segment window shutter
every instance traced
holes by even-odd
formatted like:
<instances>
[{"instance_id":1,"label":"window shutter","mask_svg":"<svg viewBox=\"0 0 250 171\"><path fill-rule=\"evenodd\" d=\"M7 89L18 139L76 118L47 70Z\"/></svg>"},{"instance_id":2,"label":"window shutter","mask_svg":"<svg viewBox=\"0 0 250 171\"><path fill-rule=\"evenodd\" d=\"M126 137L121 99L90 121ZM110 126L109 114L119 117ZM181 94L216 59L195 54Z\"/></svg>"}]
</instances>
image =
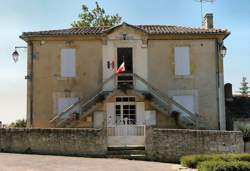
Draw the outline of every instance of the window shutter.
<instances>
[{"instance_id":1,"label":"window shutter","mask_svg":"<svg viewBox=\"0 0 250 171\"><path fill-rule=\"evenodd\" d=\"M135 124L140 125L144 125L145 123L145 107L144 102L136 102L136 118L137 116L136 121L137 123Z\"/></svg>"},{"instance_id":2,"label":"window shutter","mask_svg":"<svg viewBox=\"0 0 250 171\"><path fill-rule=\"evenodd\" d=\"M190 95L186 95L188 96L173 96L173 100L175 100L175 101L183 106L191 112L195 113L193 112L195 112L194 103L194 96ZM179 112L183 115L189 116L189 115L177 107L175 106L173 106L172 109Z\"/></svg>"},{"instance_id":3,"label":"window shutter","mask_svg":"<svg viewBox=\"0 0 250 171\"><path fill-rule=\"evenodd\" d=\"M113 103L106 103L107 111L106 109L107 113L107 126L110 127L115 125L115 104Z\"/></svg>"},{"instance_id":4,"label":"window shutter","mask_svg":"<svg viewBox=\"0 0 250 171\"><path fill-rule=\"evenodd\" d=\"M75 77L76 75L76 62L75 49L61 49L61 77Z\"/></svg>"},{"instance_id":5,"label":"window shutter","mask_svg":"<svg viewBox=\"0 0 250 171\"><path fill-rule=\"evenodd\" d=\"M103 126L103 120L104 122L103 116L104 116L103 112L94 112L94 128L102 128Z\"/></svg>"},{"instance_id":6,"label":"window shutter","mask_svg":"<svg viewBox=\"0 0 250 171\"><path fill-rule=\"evenodd\" d=\"M175 50L175 75L190 75L190 60L189 51L189 47L176 47Z\"/></svg>"},{"instance_id":7,"label":"window shutter","mask_svg":"<svg viewBox=\"0 0 250 171\"><path fill-rule=\"evenodd\" d=\"M79 102L79 98L77 97L71 97L67 98L63 97L64 98L59 98L57 102L58 106L57 109L58 113L62 113L63 112L69 107L73 104L77 102L78 100Z\"/></svg>"},{"instance_id":8,"label":"window shutter","mask_svg":"<svg viewBox=\"0 0 250 171\"><path fill-rule=\"evenodd\" d=\"M145 121L147 126L151 126L156 125L156 111L145 111Z\"/></svg>"}]
</instances>

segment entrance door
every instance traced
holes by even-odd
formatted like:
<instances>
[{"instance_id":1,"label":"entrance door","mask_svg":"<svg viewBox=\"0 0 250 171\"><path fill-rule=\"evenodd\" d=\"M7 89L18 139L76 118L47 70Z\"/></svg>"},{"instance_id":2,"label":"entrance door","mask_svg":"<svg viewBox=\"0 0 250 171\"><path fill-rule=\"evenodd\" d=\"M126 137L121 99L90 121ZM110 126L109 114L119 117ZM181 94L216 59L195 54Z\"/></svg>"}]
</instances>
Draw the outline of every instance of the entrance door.
<instances>
[{"instance_id":1,"label":"entrance door","mask_svg":"<svg viewBox=\"0 0 250 171\"><path fill-rule=\"evenodd\" d=\"M124 61L125 65L125 72L119 76L118 77L117 81L118 85L118 88L122 86L129 86L129 87L133 86L133 76L131 75L133 72L133 67L132 48L118 48L117 51L117 67L119 67Z\"/></svg>"},{"instance_id":2,"label":"entrance door","mask_svg":"<svg viewBox=\"0 0 250 171\"><path fill-rule=\"evenodd\" d=\"M137 108L137 104L135 100L135 97L131 96L123 96L121 97L116 97L116 103L114 103L113 112L111 115L108 112L108 117L112 118L112 115L114 116L114 119L108 119L112 121L113 121L113 126L112 124L108 124L107 132L108 136L108 145L111 146L144 146L145 138L145 125L139 125L137 121L139 118L136 116L141 116L137 114L139 110ZM112 113L111 109L106 111L111 111Z\"/></svg>"}]
</instances>

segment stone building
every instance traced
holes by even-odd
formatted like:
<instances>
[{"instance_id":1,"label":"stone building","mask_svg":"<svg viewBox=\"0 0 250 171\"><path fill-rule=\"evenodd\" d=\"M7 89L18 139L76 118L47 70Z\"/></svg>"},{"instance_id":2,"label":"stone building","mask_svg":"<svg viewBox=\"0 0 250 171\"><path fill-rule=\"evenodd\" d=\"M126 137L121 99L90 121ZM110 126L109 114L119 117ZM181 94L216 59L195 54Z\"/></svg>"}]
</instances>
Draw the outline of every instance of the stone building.
<instances>
[{"instance_id":1,"label":"stone building","mask_svg":"<svg viewBox=\"0 0 250 171\"><path fill-rule=\"evenodd\" d=\"M27 82L28 86L27 101L27 120L30 127L40 128L51 127L92 127L97 128L104 127L108 129L109 142L112 146L121 143L131 144L144 144L143 136L145 136L145 124L159 128L176 128L225 129L225 119L223 69L223 57L221 53L224 39L231 33L226 30L213 28L213 14L208 14L204 17L203 28L197 28L163 25L132 25L125 23L112 27L91 27L33 32L24 32L20 37L28 43L28 69ZM117 74L116 70L123 62L125 66L125 72ZM130 136L130 141L124 140L124 136Z\"/></svg>"}]
</instances>

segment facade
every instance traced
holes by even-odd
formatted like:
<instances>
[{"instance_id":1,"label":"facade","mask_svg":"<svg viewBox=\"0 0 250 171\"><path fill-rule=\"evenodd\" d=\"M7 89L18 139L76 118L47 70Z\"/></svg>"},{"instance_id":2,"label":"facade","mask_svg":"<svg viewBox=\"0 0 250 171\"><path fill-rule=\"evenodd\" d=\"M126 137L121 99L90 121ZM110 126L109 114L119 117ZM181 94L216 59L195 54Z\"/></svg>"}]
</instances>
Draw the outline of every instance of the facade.
<instances>
[{"instance_id":1,"label":"facade","mask_svg":"<svg viewBox=\"0 0 250 171\"><path fill-rule=\"evenodd\" d=\"M27 77L28 87L27 120L30 127L42 128L49 127L82 127L86 128L93 127L97 128L102 127L108 128L109 134L124 134L124 126L126 126L126 133L137 134L144 131L146 125L162 128L188 128L211 129L225 129L224 95L223 80L223 58L220 54L223 44L223 40L230 34L227 30L213 29L213 14L207 14L204 18L204 28L195 28L160 25L132 25L125 23L111 28L101 27L76 28L36 32L25 32L20 37L28 43L28 73ZM125 73L116 74L116 69L124 62L125 64Z\"/></svg>"}]
</instances>

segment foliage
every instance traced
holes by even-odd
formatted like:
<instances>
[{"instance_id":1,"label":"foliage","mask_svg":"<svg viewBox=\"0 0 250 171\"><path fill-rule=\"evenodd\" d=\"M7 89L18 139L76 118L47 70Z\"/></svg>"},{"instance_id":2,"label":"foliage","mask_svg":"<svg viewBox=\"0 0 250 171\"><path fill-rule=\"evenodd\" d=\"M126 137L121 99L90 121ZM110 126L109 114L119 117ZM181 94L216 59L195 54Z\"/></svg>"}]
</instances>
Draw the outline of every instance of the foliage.
<instances>
[{"instance_id":1,"label":"foliage","mask_svg":"<svg viewBox=\"0 0 250 171\"><path fill-rule=\"evenodd\" d=\"M121 23L122 18L117 14L113 15L107 15L104 8L101 7L98 2L95 2L96 6L94 9L90 10L89 9L87 5L83 4L82 6L82 10L83 12L79 14L79 20L74 21L71 25L73 27L78 27L76 28L83 27L87 27L106 26L114 26L120 23Z\"/></svg>"},{"instance_id":2,"label":"foliage","mask_svg":"<svg viewBox=\"0 0 250 171\"><path fill-rule=\"evenodd\" d=\"M186 167L193 168L197 168L198 164L205 161L222 161L226 162L237 161L245 161L250 162L250 154L245 153L239 154L234 154L230 153L232 154L213 154L195 155L191 155L185 156L181 158L181 165Z\"/></svg>"},{"instance_id":3,"label":"foliage","mask_svg":"<svg viewBox=\"0 0 250 171\"><path fill-rule=\"evenodd\" d=\"M231 171L250 171L250 162L236 161L227 162L223 161L218 161L212 160L210 161L206 161L199 163L198 167L198 171Z\"/></svg>"},{"instance_id":4,"label":"foliage","mask_svg":"<svg viewBox=\"0 0 250 171\"><path fill-rule=\"evenodd\" d=\"M14 122L13 122L7 126L10 128L25 128L27 123L25 119L19 119Z\"/></svg>"},{"instance_id":5,"label":"foliage","mask_svg":"<svg viewBox=\"0 0 250 171\"><path fill-rule=\"evenodd\" d=\"M250 92L250 87L248 87L248 82L246 80L248 79L245 77L242 78L241 87L239 89L239 93L243 96L248 96L248 95Z\"/></svg>"},{"instance_id":6,"label":"foliage","mask_svg":"<svg viewBox=\"0 0 250 171\"><path fill-rule=\"evenodd\" d=\"M246 141L250 141L250 126L246 127L248 126L241 126L243 127L239 127L239 129L243 134L243 139Z\"/></svg>"}]
</instances>

